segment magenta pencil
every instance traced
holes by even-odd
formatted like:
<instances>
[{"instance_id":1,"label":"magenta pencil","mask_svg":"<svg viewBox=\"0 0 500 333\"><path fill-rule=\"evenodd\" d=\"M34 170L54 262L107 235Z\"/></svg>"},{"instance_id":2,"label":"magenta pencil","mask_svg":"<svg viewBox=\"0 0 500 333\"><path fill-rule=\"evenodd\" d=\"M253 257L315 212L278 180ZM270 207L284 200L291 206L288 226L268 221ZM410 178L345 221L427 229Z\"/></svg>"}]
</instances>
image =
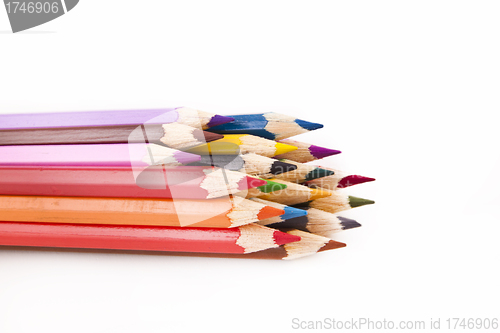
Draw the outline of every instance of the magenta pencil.
<instances>
[{"instance_id":1,"label":"magenta pencil","mask_svg":"<svg viewBox=\"0 0 500 333\"><path fill-rule=\"evenodd\" d=\"M200 129L205 129L230 122L234 120L234 118L209 113L185 107L177 108L126 110L93 111L81 112L67 112L45 113L19 114L0 114L0 130L40 128L82 127L125 125L160 124L166 124L176 122L194 127Z\"/></svg>"},{"instance_id":2,"label":"magenta pencil","mask_svg":"<svg viewBox=\"0 0 500 333\"><path fill-rule=\"evenodd\" d=\"M201 156L182 152L177 150L154 144L91 144L87 145L38 145L16 146L0 146L0 165L25 166L46 166L50 165L57 166L122 166L147 167L151 165L165 164L166 165L180 165L199 161Z\"/></svg>"}]
</instances>

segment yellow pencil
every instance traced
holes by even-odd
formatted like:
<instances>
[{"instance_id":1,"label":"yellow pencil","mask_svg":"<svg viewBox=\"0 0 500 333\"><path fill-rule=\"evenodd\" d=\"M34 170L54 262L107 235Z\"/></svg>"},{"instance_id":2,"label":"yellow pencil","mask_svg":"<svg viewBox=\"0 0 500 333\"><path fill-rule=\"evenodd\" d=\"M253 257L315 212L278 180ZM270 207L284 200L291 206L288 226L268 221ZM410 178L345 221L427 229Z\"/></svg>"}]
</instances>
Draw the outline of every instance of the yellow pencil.
<instances>
[{"instance_id":1,"label":"yellow pencil","mask_svg":"<svg viewBox=\"0 0 500 333\"><path fill-rule=\"evenodd\" d=\"M224 138L218 140L188 149L187 152L202 155L232 155L254 153L262 156L271 157L289 152L297 149L297 147L290 145L277 142L256 136L245 134L234 134L230 135L224 135Z\"/></svg>"}]
</instances>

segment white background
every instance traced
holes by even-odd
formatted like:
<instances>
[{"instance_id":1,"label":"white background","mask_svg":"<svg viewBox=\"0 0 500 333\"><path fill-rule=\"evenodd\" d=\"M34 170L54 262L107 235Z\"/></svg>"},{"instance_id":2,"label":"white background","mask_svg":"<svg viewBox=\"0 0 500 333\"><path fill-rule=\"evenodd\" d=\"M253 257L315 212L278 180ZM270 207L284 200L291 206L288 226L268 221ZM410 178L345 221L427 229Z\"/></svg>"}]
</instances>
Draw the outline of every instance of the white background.
<instances>
[{"instance_id":1,"label":"white background","mask_svg":"<svg viewBox=\"0 0 500 333\"><path fill-rule=\"evenodd\" d=\"M325 124L325 128L296 138L340 150L344 153L325 159L321 164L376 178L376 182L345 189L347 193L376 200L375 205L358 208L341 215L357 219L364 227L343 233L335 239L349 243L348 247L300 260L285 262L109 254L94 254L0 250L0 332L187 332L191 331L246 332L287 332L292 330L292 319L315 320L369 317L373 320L426 320L441 318L442 329L447 317L500 317L499 312L500 162L498 125L500 76L499 19L500 3L493 1L163 1L83 0L63 17L23 33L11 34L6 12L0 8L0 109L2 113L188 106L222 114L276 111Z\"/></svg>"}]
</instances>

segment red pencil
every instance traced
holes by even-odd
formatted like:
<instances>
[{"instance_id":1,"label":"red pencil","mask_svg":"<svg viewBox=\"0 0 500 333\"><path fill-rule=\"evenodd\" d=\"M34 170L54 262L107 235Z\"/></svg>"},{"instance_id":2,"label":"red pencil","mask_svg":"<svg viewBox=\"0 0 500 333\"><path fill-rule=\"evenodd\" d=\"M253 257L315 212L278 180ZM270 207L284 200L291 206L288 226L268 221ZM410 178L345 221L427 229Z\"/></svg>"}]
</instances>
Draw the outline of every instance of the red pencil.
<instances>
[{"instance_id":1,"label":"red pencil","mask_svg":"<svg viewBox=\"0 0 500 333\"><path fill-rule=\"evenodd\" d=\"M270 228L252 224L231 229L199 228L155 227L131 226L85 225L5 222L0 222L0 246L21 246L98 249L122 250L157 251L238 254L250 253L277 247L287 243L299 241L300 237L275 230Z\"/></svg>"},{"instance_id":2,"label":"red pencil","mask_svg":"<svg viewBox=\"0 0 500 333\"><path fill-rule=\"evenodd\" d=\"M249 177L243 173L216 168L192 166L168 167L154 166L142 171L128 167L111 167L45 166L41 167L23 166L0 166L0 195L68 196L91 197L163 198L198 199L206 199L220 197L267 184L265 180Z\"/></svg>"}]
</instances>

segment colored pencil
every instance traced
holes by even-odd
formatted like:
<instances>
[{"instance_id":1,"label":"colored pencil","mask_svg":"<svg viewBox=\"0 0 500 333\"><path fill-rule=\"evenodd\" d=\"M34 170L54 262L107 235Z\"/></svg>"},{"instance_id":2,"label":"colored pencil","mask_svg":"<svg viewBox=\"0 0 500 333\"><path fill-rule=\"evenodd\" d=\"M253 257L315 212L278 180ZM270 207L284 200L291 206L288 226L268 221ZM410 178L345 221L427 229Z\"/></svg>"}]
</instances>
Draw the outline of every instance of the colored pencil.
<instances>
[{"instance_id":1,"label":"colored pencil","mask_svg":"<svg viewBox=\"0 0 500 333\"><path fill-rule=\"evenodd\" d=\"M339 192L330 191L331 195L330 196L316 199L312 199L312 201L306 202L300 204L294 205L299 208L309 207L319 209L331 213L335 213L353 208L375 203L374 201L370 200L347 195Z\"/></svg>"},{"instance_id":2,"label":"colored pencil","mask_svg":"<svg viewBox=\"0 0 500 333\"><path fill-rule=\"evenodd\" d=\"M252 201L238 197L226 197L207 200L171 199L104 198L86 197L17 196L16 196L0 196L0 220L16 222L45 222L52 223L93 224L139 225L156 226L169 226L223 228L235 227L255 222L264 219L284 214L284 211Z\"/></svg>"},{"instance_id":3,"label":"colored pencil","mask_svg":"<svg viewBox=\"0 0 500 333\"><path fill-rule=\"evenodd\" d=\"M230 170L242 172L263 178L272 178L278 174L291 171L297 169L297 166L279 161L271 158L262 156L252 153L242 155L201 155L201 161L190 164L191 165L208 165L218 167L222 167Z\"/></svg>"},{"instance_id":4,"label":"colored pencil","mask_svg":"<svg viewBox=\"0 0 500 333\"><path fill-rule=\"evenodd\" d=\"M250 134L273 140L280 140L299 134L308 132L316 129L323 128L322 124L309 122L285 115L277 113L265 113L261 114L230 115L235 121L211 128L211 131L223 134Z\"/></svg>"},{"instance_id":5,"label":"colored pencil","mask_svg":"<svg viewBox=\"0 0 500 333\"><path fill-rule=\"evenodd\" d=\"M0 146L0 165L24 165L41 166L50 165L59 166L63 165L68 166L127 166L146 167L152 165L163 164L172 166L199 161L200 156L183 152L166 147L154 144L99 144L91 145L43 145L21 146Z\"/></svg>"},{"instance_id":6,"label":"colored pencil","mask_svg":"<svg viewBox=\"0 0 500 333\"><path fill-rule=\"evenodd\" d=\"M334 172L332 175L319 178L308 181L303 184L310 187L319 188L323 188L332 191L343 188L371 181L375 181L375 179L373 178L357 175L350 175L344 172L337 170L324 167L320 167L322 168Z\"/></svg>"},{"instance_id":7,"label":"colored pencil","mask_svg":"<svg viewBox=\"0 0 500 333\"><path fill-rule=\"evenodd\" d=\"M293 229L287 231L288 234L301 237L299 241L289 243L276 248L269 249L251 253L239 255L239 254L231 255L209 254L206 256L213 257L237 258L252 259L262 259L285 260L291 260L305 257L313 255L317 253L340 248L345 247L345 243L338 242L325 237L298 230Z\"/></svg>"},{"instance_id":8,"label":"colored pencil","mask_svg":"<svg viewBox=\"0 0 500 333\"><path fill-rule=\"evenodd\" d=\"M206 129L215 126L233 121L233 118L205 112L185 107L179 107L177 108L149 109L133 110L118 110L74 112L37 113L25 114L0 114L0 130L42 128L79 127L108 126L133 125L154 124L166 124L175 122L201 129Z\"/></svg>"},{"instance_id":9,"label":"colored pencil","mask_svg":"<svg viewBox=\"0 0 500 333\"><path fill-rule=\"evenodd\" d=\"M163 144L169 147L177 149L184 149L223 138L222 135L200 130L193 127L177 123L171 123L162 125L132 125L97 127L52 128L7 130L0 130L0 145L34 145L57 144L97 144L120 143L150 143Z\"/></svg>"},{"instance_id":10,"label":"colored pencil","mask_svg":"<svg viewBox=\"0 0 500 333\"><path fill-rule=\"evenodd\" d=\"M295 205L320 198L329 196L333 193L327 190L310 188L299 184L288 182L273 178L269 180L275 182L288 186L284 189L275 191L268 193L263 193L256 195L260 198L266 200L280 203L286 205ZM249 197L254 193L249 190Z\"/></svg>"},{"instance_id":11,"label":"colored pencil","mask_svg":"<svg viewBox=\"0 0 500 333\"><path fill-rule=\"evenodd\" d=\"M153 251L168 251L181 252L243 254L279 247L281 245L300 240L300 236L297 236L254 224L229 229L199 228L153 227L135 226L84 225L62 224L0 222L0 245L15 246L79 248Z\"/></svg>"},{"instance_id":12,"label":"colored pencil","mask_svg":"<svg viewBox=\"0 0 500 333\"><path fill-rule=\"evenodd\" d=\"M306 208L308 214L302 216L271 224L264 224L260 220L259 224L268 226L274 228L282 229L283 228L291 228L310 232L314 234L326 237L330 237L335 233L345 230L362 226L357 221L339 216L314 208ZM270 220L267 219L263 221Z\"/></svg>"},{"instance_id":13,"label":"colored pencil","mask_svg":"<svg viewBox=\"0 0 500 333\"><path fill-rule=\"evenodd\" d=\"M267 188L267 181L248 176L243 173L210 167L169 167L155 166L148 168L143 171L128 167L80 167L62 166L30 167L0 166L0 195L66 196L89 197L158 198L207 199L225 196L260 186L264 186L263 191Z\"/></svg>"},{"instance_id":14,"label":"colored pencil","mask_svg":"<svg viewBox=\"0 0 500 333\"><path fill-rule=\"evenodd\" d=\"M289 172L278 174L274 177L277 179L284 180L289 182L293 182L300 183L319 178L333 175L334 171L310 165L296 162L291 160L283 159L279 161L281 161L290 164L294 164L298 169Z\"/></svg>"},{"instance_id":15,"label":"colored pencil","mask_svg":"<svg viewBox=\"0 0 500 333\"><path fill-rule=\"evenodd\" d=\"M287 185L272 181L273 180L267 180L267 184L258 188L257 187L238 192L238 193L235 194L237 195L248 198L254 198L268 194L277 191L283 190L287 188Z\"/></svg>"},{"instance_id":16,"label":"colored pencil","mask_svg":"<svg viewBox=\"0 0 500 333\"><path fill-rule=\"evenodd\" d=\"M286 140L280 140L281 143L292 145L297 147L298 149L284 154L275 156L275 158L280 159L287 159L297 161L295 162L305 163L341 153L341 151L326 148L302 142L288 139Z\"/></svg>"},{"instance_id":17,"label":"colored pencil","mask_svg":"<svg viewBox=\"0 0 500 333\"><path fill-rule=\"evenodd\" d=\"M340 248L345 247L345 243L338 242L330 239L305 232L301 234L299 230L295 230L293 235L289 231L288 234L293 236L297 235L303 235L299 241L293 242L294 246L292 247L285 245L255 252L241 254L223 253L207 253L185 252L146 251L142 250L121 250L101 249L63 248L43 247L13 246L0 246L0 250L13 250L54 252L89 253L99 253L137 255L161 255L191 257L226 258L237 259L259 259L282 260L289 260L309 256L317 253Z\"/></svg>"},{"instance_id":18,"label":"colored pencil","mask_svg":"<svg viewBox=\"0 0 500 333\"><path fill-rule=\"evenodd\" d=\"M300 209L277 203L271 201L265 200L258 198L250 198L250 200L269 206L279 209L282 209L285 213L282 215L273 217L259 221L257 224L267 226L276 223L280 223L290 219L298 218L308 215L308 210Z\"/></svg>"},{"instance_id":19,"label":"colored pencil","mask_svg":"<svg viewBox=\"0 0 500 333\"><path fill-rule=\"evenodd\" d=\"M297 149L296 147L289 145L283 144L256 136L245 134L224 135L224 138L208 143L188 149L185 151L192 153L203 155L233 155L253 153L263 156L270 157Z\"/></svg>"}]
</instances>

